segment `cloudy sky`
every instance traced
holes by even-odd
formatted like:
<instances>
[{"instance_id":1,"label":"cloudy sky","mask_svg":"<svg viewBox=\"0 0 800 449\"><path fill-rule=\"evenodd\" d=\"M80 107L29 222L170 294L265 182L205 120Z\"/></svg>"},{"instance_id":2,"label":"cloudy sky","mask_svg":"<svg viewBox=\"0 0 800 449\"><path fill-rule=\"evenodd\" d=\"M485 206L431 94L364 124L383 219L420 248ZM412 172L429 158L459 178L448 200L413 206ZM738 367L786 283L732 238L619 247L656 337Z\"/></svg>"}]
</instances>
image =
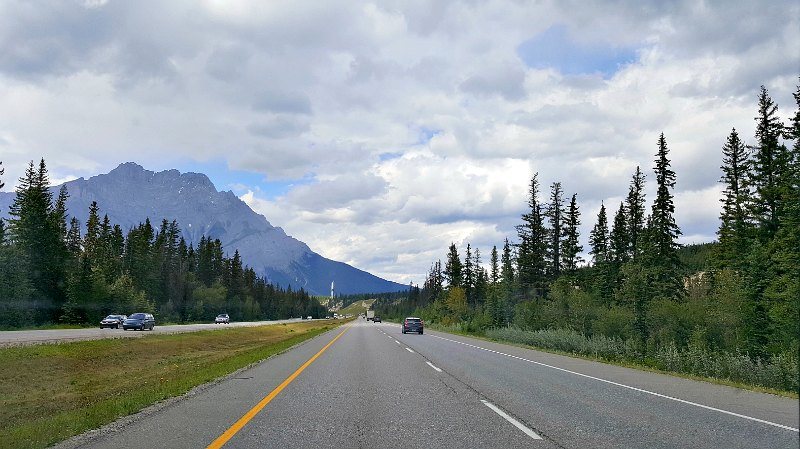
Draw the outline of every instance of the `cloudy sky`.
<instances>
[{"instance_id":1,"label":"cloudy sky","mask_svg":"<svg viewBox=\"0 0 800 449\"><path fill-rule=\"evenodd\" d=\"M526 202L526 184L536 171L545 189L554 181L561 181L567 194L577 193L583 216L583 244L603 200L614 214L637 164L650 175L658 136L664 131L677 175L676 216L687 243L713 240L718 212L720 147L733 126L751 143L758 86L765 84L788 118L800 68L800 3L793 1L440 1L401 0L366 3L351 1L67 1L37 2L0 0L0 159L6 169L6 190L11 190L29 160L45 157L55 182L107 172L123 161L135 161L151 170L176 169L207 173L219 190L232 190L254 209L321 254L400 282L421 282L431 262L443 256L450 242L475 245L485 254L513 233Z\"/></svg>"}]
</instances>

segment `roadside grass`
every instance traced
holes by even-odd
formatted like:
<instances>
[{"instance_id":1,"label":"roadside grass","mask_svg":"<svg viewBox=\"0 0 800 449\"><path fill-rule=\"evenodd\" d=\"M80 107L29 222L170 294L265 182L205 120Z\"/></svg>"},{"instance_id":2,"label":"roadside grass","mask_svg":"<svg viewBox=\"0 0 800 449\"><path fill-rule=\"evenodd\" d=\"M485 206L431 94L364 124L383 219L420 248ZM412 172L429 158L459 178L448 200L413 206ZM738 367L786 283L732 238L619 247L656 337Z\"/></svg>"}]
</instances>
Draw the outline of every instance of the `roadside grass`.
<instances>
[{"instance_id":1,"label":"roadside grass","mask_svg":"<svg viewBox=\"0 0 800 449\"><path fill-rule=\"evenodd\" d=\"M592 361L645 371L673 376L692 380L733 387L763 393L796 399L800 398L797 391L790 391L745 383L722 378L700 376L688 373L661 369L631 360L611 359L593 355L531 345L500 338L493 338L485 335L467 331L456 325L447 326L436 324L425 325L433 330L458 335L528 349Z\"/></svg>"},{"instance_id":2,"label":"roadside grass","mask_svg":"<svg viewBox=\"0 0 800 449\"><path fill-rule=\"evenodd\" d=\"M0 349L0 447L19 448L42 448L136 412L156 402L186 393L191 389L283 351L294 345L331 329L340 323L322 322L302 322L243 328L232 328L224 332L207 331L165 335L152 335L135 339L107 339Z\"/></svg>"}]
</instances>

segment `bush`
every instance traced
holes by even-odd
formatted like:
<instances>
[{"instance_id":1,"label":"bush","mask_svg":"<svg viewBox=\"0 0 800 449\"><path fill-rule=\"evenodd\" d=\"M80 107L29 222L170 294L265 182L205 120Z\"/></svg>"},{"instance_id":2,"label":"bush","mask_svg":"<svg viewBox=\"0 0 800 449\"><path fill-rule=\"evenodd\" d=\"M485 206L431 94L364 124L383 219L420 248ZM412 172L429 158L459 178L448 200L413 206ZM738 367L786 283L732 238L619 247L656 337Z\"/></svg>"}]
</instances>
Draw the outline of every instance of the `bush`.
<instances>
[{"instance_id":1,"label":"bush","mask_svg":"<svg viewBox=\"0 0 800 449\"><path fill-rule=\"evenodd\" d=\"M739 352L725 352L708 350L703 344L699 335L684 349L679 348L673 341L659 347L652 358L645 359L638 350L634 339L625 339L598 334L588 337L574 330L566 328L529 331L513 327L488 329L485 336L497 340L528 345L544 349L556 350L591 356L608 361L624 361L642 363L664 370L704 377L720 379L787 391L798 392L798 357L796 353L786 352L775 355L766 360L752 359L747 355ZM458 326L458 330L463 332L465 326Z\"/></svg>"},{"instance_id":2,"label":"bush","mask_svg":"<svg viewBox=\"0 0 800 449\"><path fill-rule=\"evenodd\" d=\"M491 329L486 332L486 336L493 339L506 341L549 349L588 355L607 360L614 360L635 359L639 357L634 340L623 340L619 338L608 337L598 334L588 338L582 334L571 329L547 329L535 331L527 331L512 327Z\"/></svg>"}]
</instances>

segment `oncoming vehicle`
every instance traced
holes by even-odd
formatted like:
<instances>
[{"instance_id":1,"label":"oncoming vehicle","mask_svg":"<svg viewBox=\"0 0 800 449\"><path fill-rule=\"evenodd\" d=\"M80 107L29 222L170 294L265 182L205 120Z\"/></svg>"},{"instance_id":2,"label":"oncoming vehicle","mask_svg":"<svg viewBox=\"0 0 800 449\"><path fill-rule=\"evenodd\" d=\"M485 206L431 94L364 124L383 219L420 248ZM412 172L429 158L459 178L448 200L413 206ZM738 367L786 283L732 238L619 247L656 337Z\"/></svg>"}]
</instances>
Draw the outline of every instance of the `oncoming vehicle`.
<instances>
[{"instance_id":1,"label":"oncoming vehicle","mask_svg":"<svg viewBox=\"0 0 800 449\"><path fill-rule=\"evenodd\" d=\"M373 318L373 322L377 323L382 322L380 316L376 316Z\"/></svg>"},{"instance_id":2,"label":"oncoming vehicle","mask_svg":"<svg viewBox=\"0 0 800 449\"><path fill-rule=\"evenodd\" d=\"M155 323L154 318L152 314L142 313L134 313L127 318L123 323L123 330L133 329L143 331L146 329L153 330Z\"/></svg>"},{"instance_id":3,"label":"oncoming vehicle","mask_svg":"<svg viewBox=\"0 0 800 449\"><path fill-rule=\"evenodd\" d=\"M415 317L408 317L403 320L401 326L403 335L409 332L417 332L421 335L423 334L424 322L422 319Z\"/></svg>"},{"instance_id":4,"label":"oncoming vehicle","mask_svg":"<svg viewBox=\"0 0 800 449\"><path fill-rule=\"evenodd\" d=\"M229 315L227 314L219 314L215 319L215 324L229 324L230 320Z\"/></svg>"},{"instance_id":5,"label":"oncoming vehicle","mask_svg":"<svg viewBox=\"0 0 800 449\"><path fill-rule=\"evenodd\" d=\"M122 325L124 321L127 317L124 315L109 315L101 321L100 324L100 329L107 328L112 328L117 329Z\"/></svg>"}]
</instances>

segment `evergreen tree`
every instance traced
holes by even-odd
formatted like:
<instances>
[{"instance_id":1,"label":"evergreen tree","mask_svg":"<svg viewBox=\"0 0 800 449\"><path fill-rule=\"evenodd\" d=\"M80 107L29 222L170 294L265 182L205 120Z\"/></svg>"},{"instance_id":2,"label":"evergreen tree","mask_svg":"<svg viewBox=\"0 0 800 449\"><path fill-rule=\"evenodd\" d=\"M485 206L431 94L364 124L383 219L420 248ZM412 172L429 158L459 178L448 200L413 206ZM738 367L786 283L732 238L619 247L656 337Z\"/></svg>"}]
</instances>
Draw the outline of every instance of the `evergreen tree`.
<instances>
[{"instance_id":1,"label":"evergreen tree","mask_svg":"<svg viewBox=\"0 0 800 449\"><path fill-rule=\"evenodd\" d=\"M777 106L770 97L766 88L762 85L758 100L758 115L755 119L757 123L756 132L756 145L751 147L752 155L750 166L748 183L753 190L754 197L750 203L750 213L757 223L758 233L762 243L768 242L778 230L779 218L783 204L781 193L782 177L785 173L786 163L790 158L785 147L781 145L779 140L783 132L783 126L778 117Z\"/></svg>"},{"instance_id":2,"label":"evergreen tree","mask_svg":"<svg viewBox=\"0 0 800 449\"><path fill-rule=\"evenodd\" d=\"M501 288L500 281L501 277L499 256L496 245L494 245L490 257L490 271L488 281L489 284L486 302L486 311L493 327L501 325L503 320L503 314L501 306Z\"/></svg>"},{"instance_id":3,"label":"evergreen tree","mask_svg":"<svg viewBox=\"0 0 800 449\"><path fill-rule=\"evenodd\" d=\"M486 271L482 266L480 251L478 248L475 248L473 265L474 277L473 297L474 297L473 303L476 308L480 307L486 300L488 291L489 283L488 275Z\"/></svg>"},{"instance_id":4,"label":"evergreen tree","mask_svg":"<svg viewBox=\"0 0 800 449\"><path fill-rule=\"evenodd\" d=\"M749 250L751 229L747 214L747 208L750 203L749 193L746 184L748 154L746 148L733 128L723 148L723 163L721 167L723 174L720 180L725 186L721 201L723 206L720 215L720 225L717 233L719 241L718 251L716 255L718 264L724 267L738 267L743 263Z\"/></svg>"},{"instance_id":5,"label":"evergreen tree","mask_svg":"<svg viewBox=\"0 0 800 449\"><path fill-rule=\"evenodd\" d=\"M519 239L517 258L517 268L516 272L519 285L525 295L537 297L545 296L547 281L546 275L547 265L547 231L544 226L543 208L537 197L539 192L538 172L531 179L528 202L529 212L522 215L522 224L516 226Z\"/></svg>"},{"instance_id":6,"label":"evergreen tree","mask_svg":"<svg viewBox=\"0 0 800 449\"><path fill-rule=\"evenodd\" d=\"M627 212L626 222L628 227L629 251L632 258L636 260L638 255L636 250L638 245L638 238L645 224L645 176L641 171L638 165L630 184L628 195L626 199L625 208Z\"/></svg>"},{"instance_id":7,"label":"evergreen tree","mask_svg":"<svg viewBox=\"0 0 800 449\"><path fill-rule=\"evenodd\" d=\"M102 256L102 243L100 239L100 228L99 207L96 201L94 201L90 204L89 213L86 225L86 232L84 236L83 246L91 264L95 260L100 260Z\"/></svg>"},{"instance_id":8,"label":"evergreen tree","mask_svg":"<svg viewBox=\"0 0 800 449\"><path fill-rule=\"evenodd\" d=\"M626 216L628 216L624 203L621 203L615 216L611 231L609 237L609 258L616 264L620 265L628 260L629 247L629 236L628 234L629 228L626 222Z\"/></svg>"},{"instance_id":9,"label":"evergreen tree","mask_svg":"<svg viewBox=\"0 0 800 449\"><path fill-rule=\"evenodd\" d=\"M597 217L597 221L590 234L589 241L591 248L590 253L593 257L595 265L602 263L608 260L609 246L609 236L606 210L604 204L601 203L601 207Z\"/></svg>"},{"instance_id":10,"label":"evergreen tree","mask_svg":"<svg viewBox=\"0 0 800 449\"><path fill-rule=\"evenodd\" d=\"M66 242L68 250L72 258L76 260L80 255L82 248L81 236L80 231L80 223L78 219L73 216L70 221L69 232L68 230Z\"/></svg>"},{"instance_id":11,"label":"evergreen tree","mask_svg":"<svg viewBox=\"0 0 800 449\"><path fill-rule=\"evenodd\" d=\"M499 257L496 245L494 245L491 252L490 261L490 281L493 286L498 284L500 278L500 274Z\"/></svg>"},{"instance_id":12,"label":"evergreen tree","mask_svg":"<svg viewBox=\"0 0 800 449\"><path fill-rule=\"evenodd\" d=\"M0 217L0 246L2 246L5 242L5 236L6 232L5 228L5 224L4 220ZM2 161L0 161L0 176L4 175L4 169L2 166ZM5 185L1 177L0 179L0 189L2 189Z\"/></svg>"},{"instance_id":13,"label":"evergreen tree","mask_svg":"<svg viewBox=\"0 0 800 449\"><path fill-rule=\"evenodd\" d=\"M550 224L547 255L548 255L548 272L551 279L557 278L561 274L562 254L562 239L565 235L565 231L563 223L563 190L560 182L554 182L551 186L550 200L546 214Z\"/></svg>"},{"instance_id":14,"label":"evergreen tree","mask_svg":"<svg viewBox=\"0 0 800 449\"><path fill-rule=\"evenodd\" d=\"M565 235L565 239L562 246L562 265L565 270L570 273L574 272L583 260L579 254L583 249L579 242L579 238L580 214L577 202L577 194L573 194L571 198L569 207L566 218Z\"/></svg>"},{"instance_id":15,"label":"evergreen tree","mask_svg":"<svg viewBox=\"0 0 800 449\"><path fill-rule=\"evenodd\" d=\"M680 270L680 262L677 251L679 247L677 239L681 232L674 219L674 207L672 189L674 189L676 176L675 172L671 170L666 141L662 132L659 138L654 170L656 176L657 188L656 197L652 207L651 224L649 232L649 237L656 256L655 261L658 265L658 274L654 281L655 293L662 298L677 298L683 296L683 283Z\"/></svg>"},{"instance_id":16,"label":"evergreen tree","mask_svg":"<svg viewBox=\"0 0 800 449\"><path fill-rule=\"evenodd\" d=\"M36 318L45 320L55 318L64 299L64 261L63 256L66 252L60 230L60 223L56 219L46 166L42 158L37 170L31 161L17 189L15 198L10 210L11 220L10 220L12 240L30 265L30 275L31 285L40 293L44 302L38 309L42 316Z\"/></svg>"},{"instance_id":17,"label":"evergreen tree","mask_svg":"<svg viewBox=\"0 0 800 449\"><path fill-rule=\"evenodd\" d=\"M451 243L445 264L444 277L448 284L448 288L463 286L463 269L459 254L455 243Z\"/></svg>"},{"instance_id":18,"label":"evergreen tree","mask_svg":"<svg viewBox=\"0 0 800 449\"><path fill-rule=\"evenodd\" d=\"M500 291L498 295L498 304L497 306L502 317L499 324L510 323L514 315L514 303L512 297L517 281L517 277L514 268L514 263L511 245L507 237L504 241L503 251L501 257L501 278Z\"/></svg>"},{"instance_id":19,"label":"evergreen tree","mask_svg":"<svg viewBox=\"0 0 800 449\"><path fill-rule=\"evenodd\" d=\"M473 261L472 251L470 243L467 243L465 258L462 265L463 269L463 286L468 305L474 305L475 301L474 289L476 278L476 267Z\"/></svg>"}]
</instances>

